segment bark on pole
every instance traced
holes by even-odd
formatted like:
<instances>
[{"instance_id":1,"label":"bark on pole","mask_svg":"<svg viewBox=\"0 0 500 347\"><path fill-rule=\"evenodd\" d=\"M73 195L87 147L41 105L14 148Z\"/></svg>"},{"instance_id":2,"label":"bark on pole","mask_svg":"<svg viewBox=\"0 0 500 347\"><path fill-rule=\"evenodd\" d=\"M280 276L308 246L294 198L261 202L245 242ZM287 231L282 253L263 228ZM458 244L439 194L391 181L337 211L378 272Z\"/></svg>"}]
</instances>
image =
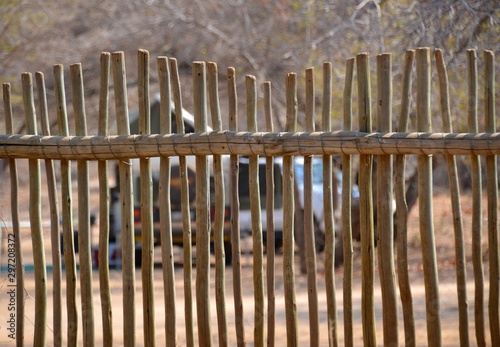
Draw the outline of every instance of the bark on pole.
<instances>
[{"instance_id":1,"label":"bark on pole","mask_svg":"<svg viewBox=\"0 0 500 347\"><path fill-rule=\"evenodd\" d=\"M373 207L372 186L372 165L373 157L370 155L360 155L359 183L360 195L359 199L360 211L360 225L362 261L362 306L363 340L365 345L370 346L376 346L376 330L374 304L374 258L375 254L374 241ZM359 122L360 132L372 132L372 127L370 73L369 56L366 52L356 56L358 79L358 92Z\"/></svg>"},{"instance_id":2,"label":"bark on pole","mask_svg":"<svg viewBox=\"0 0 500 347\"><path fill-rule=\"evenodd\" d=\"M422 251L426 297L427 328L428 342L429 346L441 346L441 328L439 294L439 289L434 231L433 214L432 185L432 157L422 155L418 157L418 180L419 202L419 224L422 247ZM420 48L416 50L417 73L417 115L418 131L425 132L432 132L430 111L431 79L430 52L429 48Z\"/></svg>"},{"instance_id":3,"label":"bark on pole","mask_svg":"<svg viewBox=\"0 0 500 347\"><path fill-rule=\"evenodd\" d=\"M136 344L135 296L136 287L135 272L135 258L133 204L134 199L132 185L132 161L128 158L119 161L119 175L121 218L121 246L123 281L123 315L128 318L124 320L123 333L124 342L125 346L135 346ZM115 103L118 133L126 136L130 133L126 79L125 60L123 52L112 53L112 67L114 83Z\"/></svg>"},{"instance_id":4,"label":"bark on pole","mask_svg":"<svg viewBox=\"0 0 500 347\"><path fill-rule=\"evenodd\" d=\"M233 289L235 313L235 325L237 340L237 345L241 347L246 345L245 336L242 291L241 254L240 238L239 209L240 205L238 192L239 180L239 163L237 155L230 155L230 194L231 232L233 283ZM236 73L234 68L230 67L228 71L227 81L228 87L229 130L233 131L237 131L237 123L238 118L237 105Z\"/></svg>"},{"instance_id":5,"label":"bark on pole","mask_svg":"<svg viewBox=\"0 0 500 347\"><path fill-rule=\"evenodd\" d=\"M402 305L405 337L405 343L408 347L416 345L415 326L411 286L408 271L408 207L406 197L405 170L406 170L406 157L403 155L397 155L395 165L395 178L394 185L396 205L397 254L397 264L398 280ZM401 108L399 122L397 131L408 132L408 127L411 101L412 79L412 74L415 52L412 50L408 50L405 55Z\"/></svg>"},{"instance_id":6,"label":"bark on pole","mask_svg":"<svg viewBox=\"0 0 500 347\"><path fill-rule=\"evenodd\" d=\"M103 345L111 345L113 341L113 325L111 299L109 265L109 247L110 225L110 193L108 177L108 161L98 161L99 190L99 252L98 256L99 272L99 283L101 304L103 331ZM108 135L109 109L109 83L111 59L110 53L102 52L100 62L101 66L100 77L99 104L99 111L98 134L104 136Z\"/></svg>"},{"instance_id":7,"label":"bark on pole","mask_svg":"<svg viewBox=\"0 0 500 347\"><path fill-rule=\"evenodd\" d=\"M353 302L352 298L353 278L353 261L352 228L352 216L351 212L352 198L352 167L351 156L347 155L342 155L342 193L342 239L343 261L344 274L343 283L344 336L345 340L345 345L352 347L354 343L353 338ZM353 57L346 61L346 78L343 95L344 96L343 107L343 130L348 131L352 131L352 89L355 60ZM353 218L359 218L358 215Z\"/></svg>"},{"instance_id":8,"label":"bark on pole","mask_svg":"<svg viewBox=\"0 0 500 347\"><path fill-rule=\"evenodd\" d=\"M191 222L189 198L189 189L187 165L185 156L179 156L179 175L181 178L181 210L183 222L183 253L184 275L184 311L186 330L186 345L190 347L194 346L194 321L193 302L192 279L192 247ZM178 133L182 134L185 132L183 118L182 94L179 73L176 58L170 58L169 63L171 74L173 96L175 111L177 130Z\"/></svg>"},{"instance_id":9,"label":"bark on pole","mask_svg":"<svg viewBox=\"0 0 500 347\"><path fill-rule=\"evenodd\" d=\"M155 346L155 320L154 309L155 305L154 294L154 239L152 185L152 179L150 158L140 158L141 194L141 230L142 236L141 249L142 260L141 262L142 274L144 341L145 346ZM149 52L145 50L138 50L138 89L139 111L139 133L148 134L151 132L151 125L149 87Z\"/></svg>"},{"instance_id":10,"label":"bark on pole","mask_svg":"<svg viewBox=\"0 0 500 347\"><path fill-rule=\"evenodd\" d=\"M383 156L378 156L377 171L377 224L379 268L382 294L383 320L384 345L390 346L399 344L398 335L398 314L394 260L394 246L393 241L394 237L392 200L393 198L393 182L392 178L393 168L392 157L388 155ZM392 58L391 54L382 54L377 56L377 130L390 132L392 128Z\"/></svg>"},{"instance_id":11,"label":"bark on pole","mask_svg":"<svg viewBox=\"0 0 500 347\"><path fill-rule=\"evenodd\" d=\"M285 312L286 318L287 340L288 346L298 346L297 305L296 301L295 280L294 247L294 214L295 210L294 197L294 180L293 157L289 155L283 156L283 196L284 200L283 217L283 275L285 298ZM297 76L292 73L286 75L286 106L287 110L286 125L285 131L295 131L297 116Z\"/></svg>"},{"instance_id":12,"label":"bark on pole","mask_svg":"<svg viewBox=\"0 0 500 347\"><path fill-rule=\"evenodd\" d=\"M47 288L47 281L45 253L41 215L41 181L40 164L38 159L29 159L29 209L31 232L35 278L35 329L33 339L33 346L45 346L46 334ZM27 133L37 135L37 124L34 103L32 73L22 73L22 88L26 127ZM22 296L22 293L17 294Z\"/></svg>"},{"instance_id":13,"label":"bark on pole","mask_svg":"<svg viewBox=\"0 0 500 347\"><path fill-rule=\"evenodd\" d=\"M455 233L455 245L457 286L457 290L459 313L459 319L460 341L461 346L469 346L468 319L468 308L465 260L465 249L463 233L462 216L461 211L460 192L456 160L456 156L446 156L448 171L448 177L452 207L454 231ZM448 81L448 77L443 54L441 50L436 50L435 55L436 63L439 77L441 109L443 123L443 127L446 132L452 132L452 125L450 111L450 105Z\"/></svg>"},{"instance_id":14,"label":"bark on pole","mask_svg":"<svg viewBox=\"0 0 500 347\"><path fill-rule=\"evenodd\" d=\"M210 308L210 219L208 214L209 210L209 185L208 164L206 156L201 155L196 157L196 296L198 323L198 335L200 345L207 346L212 346L211 320ZM206 68L204 62L194 62L192 74L193 80L194 113L195 121L195 132L205 132L207 128L206 84Z\"/></svg>"}]
</instances>

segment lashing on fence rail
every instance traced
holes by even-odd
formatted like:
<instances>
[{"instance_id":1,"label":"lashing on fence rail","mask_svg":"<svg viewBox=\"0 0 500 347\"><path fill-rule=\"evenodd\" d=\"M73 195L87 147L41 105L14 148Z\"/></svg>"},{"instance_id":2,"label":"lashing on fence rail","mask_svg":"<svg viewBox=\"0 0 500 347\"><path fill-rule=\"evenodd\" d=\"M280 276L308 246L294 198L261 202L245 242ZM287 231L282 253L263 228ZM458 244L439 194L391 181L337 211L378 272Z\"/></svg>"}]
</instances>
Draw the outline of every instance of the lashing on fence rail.
<instances>
[{"instance_id":1,"label":"lashing on fence rail","mask_svg":"<svg viewBox=\"0 0 500 347\"><path fill-rule=\"evenodd\" d=\"M408 346L417 344L411 286L408 274L407 235L408 220L405 196L405 155L418 155L420 232L426 294L427 345L441 345L440 301L432 211L432 155L444 155L447 159L454 218L460 345L469 345L464 241L455 155L470 155L473 192L473 243L475 340L479 346L486 343L484 287L481 241L481 179L480 156L486 156L489 282L488 315L490 344L500 346L498 204L497 157L500 153L500 134L496 129L494 55L489 51L484 52L484 132L478 132L477 57L474 49L467 52L468 121L470 133L452 133L447 74L442 52L435 50L444 133L431 131L431 55L428 47L405 53L401 109L397 131L392 133L392 55L377 55L377 123L373 122L369 54L363 53L347 61L345 74L343 130L331 131L332 63L323 64L322 131L315 131L314 69L306 70L305 132L297 132L297 74L286 74L285 131L276 133L272 123L271 82L264 82L264 110L267 131L257 130L257 82L254 76L246 76L247 131L238 131L235 69L227 69L229 131L222 129L217 64L200 62L192 63L195 133L185 134L182 123L182 93L176 59L157 58L161 100L161 134L150 134L149 52L138 51L139 135L130 133L124 52L102 53L99 104L99 126L97 135L87 135L83 79L81 63L70 66L76 131L70 136L62 65L54 65L58 134L51 136L43 74L37 72L36 79L43 134L38 134L32 79L29 73L21 75L27 134L14 134L10 85L3 84L6 134L0 135L0 157L10 160L12 225L16 237L17 288L21 293L24 289L17 195L16 159L29 159L30 193L30 219L35 271L34 346L47 345L47 279L40 205L40 159L45 160L50 189L53 278L53 344L77 345L80 325L85 346L97 343L90 253L88 161L99 160L99 279L104 346L116 340L112 317L123 314L123 343L128 346L137 345L136 281L131 159L140 158L142 219L142 276L143 344L153 346L159 329L165 330L165 344L174 346L182 333L187 345L212 345L214 333L211 321L210 266L209 170L207 156L213 156L215 188L215 272L217 336L220 345L232 344L232 335L240 347L248 340L243 310L238 185L238 156L249 156L253 239L254 328L252 341L259 346L276 344L276 304L274 234L273 157L283 156L283 288L287 345L298 345L301 339L297 317L294 224L295 205L293 156L304 156L304 233L308 296L309 344L318 347L325 340L336 347L342 339L347 346L354 345L352 284L353 267L351 218L352 156L359 156L360 219L362 276L362 308L363 344L377 345L374 287L377 252L382 294L384 344L397 346L401 335ZM311 188L312 176L311 156L323 156L325 235L325 280L327 308L327 332L320 329ZM184 333L178 330L175 312L177 306L171 232L170 199L170 157L179 157L182 199L184 256ZM109 266L109 189L107 175L109 160L119 161L123 309L111 306ZM161 157L160 210L165 318L163 327L155 322L154 253L151 195L151 157ZM234 329L228 324L223 239L224 205L231 206L232 266L234 313ZM192 287L192 243L186 156L196 156L196 296ZM332 155L342 156L342 238L336 238L332 197ZM264 266L258 155L267 157L267 292L264 291ZM70 160L78 162L78 210L80 265L77 272L73 236ZM339 328L334 270L336 243L340 242L343 255L343 337ZM59 218L52 162L60 161L64 271L59 251ZM412 67L416 59L417 132L408 132L412 90ZM118 134L109 134L109 75L112 73ZM357 86L359 131L352 131L354 69L357 73ZM19 294L17 340L23 342L25 327L23 305ZM396 203L397 259L395 263L391 201L394 194ZM230 187L225 187L221 156L230 156ZM372 186L373 156L378 156L378 171L376 186ZM179 133L170 133L171 109L175 111ZM377 210L378 245L374 247L374 206ZM77 273L80 277L81 314L77 309ZM210 106L214 131L208 131L207 102ZM404 317L398 317L398 288ZM62 273L66 276L65 294L61 292ZM375 205L371 189L379 191ZM225 189L229 189L229 202L225 202ZM61 330L66 319L67 333ZM194 305L198 320L194 324Z\"/></svg>"},{"instance_id":2,"label":"lashing on fence rail","mask_svg":"<svg viewBox=\"0 0 500 347\"><path fill-rule=\"evenodd\" d=\"M142 135L76 136L13 135L9 134L0 135L0 156L7 158L32 158L57 160L74 158L75 154L83 160L107 160L133 158L145 158L161 156L218 155L245 155L278 156L284 152L297 156L326 155L355 155L359 154L384 155L479 155L495 156L500 154L500 133L441 133L419 132L409 133L391 132L370 133L347 131L325 132L285 132L275 133L253 132L214 131L201 133L158 135Z\"/></svg>"}]
</instances>

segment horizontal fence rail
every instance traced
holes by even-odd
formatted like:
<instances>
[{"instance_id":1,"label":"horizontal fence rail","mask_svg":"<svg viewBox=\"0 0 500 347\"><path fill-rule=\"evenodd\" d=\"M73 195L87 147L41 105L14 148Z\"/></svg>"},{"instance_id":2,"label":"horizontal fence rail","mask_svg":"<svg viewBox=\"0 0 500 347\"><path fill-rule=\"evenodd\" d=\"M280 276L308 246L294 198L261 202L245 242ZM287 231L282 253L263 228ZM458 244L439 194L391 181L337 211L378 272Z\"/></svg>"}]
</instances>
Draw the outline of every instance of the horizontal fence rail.
<instances>
[{"instance_id":1,"label":"horizontal fence rail","mask_svg":"<svg viewBox=\"0 0 500 347\"><path fill-rule=\"evenodd\" d=\"M311 345L443 345L442 303L447 300L440 282L436 241L441 229L434 220L433 156L444 156L447 165L453 232L454 299L459 316L453 343L500 346L500 256L497 158L500 154L500 135L496 123L494 54L484 51L484 114L478 114L478 78L476 50L467 50L467 118L469 132L453 133L447 72L442 51L433 52L439 80L439 103L444 132L432 132L431 101L431 50L422 48L405 52L400 113L393 132L393 90L391 53L376 56L376 102L372 101L370 58L366 52L346 61L342 130L332 131L332 63L323 64L322 132L315 129L317 95L313 67L305 72L305 132L295 131L299 112L297 74L286 74L282 132L273 125L271 82L264 82L265 129L258 129L259 106L256 77L245 76L247 131L238 130L238 104L235 68L227 69L228 130L222 128L217 64L194 61L192 73L193 116L191 134L186 129L179 72L175 58L158 57L160 134L151 134L150 64L148 51L138 50L138 134L131 134L124 52L102 53L97 134L88 134L81 63L69 66L76 130L70 136L63 67L54 65L55 116L49 114L43 73L36 73L36 98L31 73L22 74L22 94L27 134L12 134L14 118L10 83L3 86L6 134L0 134L0 159L8 161L10 172L10 217L2 215L2 243L7 239L7 278L10 321L1 317L0 342L15 340L20 346L32 339L35 346L56 345L201 345ZM472 195L470 226L464 223L457 165L458 156L467 156L470 168ZM22 233L18 191L27 186L19 183L18 163L28 158L29 205L29 231ZM98 244L92 246L91 221L91 161L97 161ZM415 280L410 271L409 244L420 251L418 263L424 276ZM417 232L410 241L409 204L418 206ZM416 157L413 187L407 187L407 158ZM320 194L312 182L321 175L321 213L316 215L314 199ZM48 191L50 216L42 216L42 192ZM181 269L174 261L174 245L181 245L183 251ZM415 99L416 130L409 130L413 95ZM357 100L358 131L353 126L353 100ZM47 188L41 184L41 159L46 166ZM42 220L50 220L50 237L45 240ZM26 258L33 259L33 277L25 270ZM57 131L51 135L49 118L57 118ZM71 161L76 161L76 185L72 183ZM410 202L409 189L415 189L419 202ZM110 134L110 120L116 121L118 135ZM24 293L34 298L34 307L27 307ZM343 166L335 167L332 156L339 156ZM37 131L37 113L41 116L42 130ZM109 111L112 90L115 114ZM419 286L424 292L423 299L417 300ZM323 264L319 264L318 252L324 252ZM342 267L342 282L335 267ZM34 294L26 290L33 281ZM479 133L478 120L486 126ZM243 214L248 204L249 221ZM155 267L159 254L161 270ZM416 91L412 91L414 70ZM114 177L108 171L116 165ZM252 245L243 251L246 240ZM172 116L178 128L172 129ZM52 251L46 251L47 239Z\"/></svg>"},{"instance_id":2,"label":"horizontal fence rail","mask_svg":"<svg viewBox=\"0 0 500 347\"><path fill-rule=\"evenodd\" d=\"M221 155L245 155L280 156L285 154L295 156L326 155L353 155L358 154L383 155L500 155L500 133L365 133L348 131L307 133L303 132L258 133L221 131L205 133L177 134L162 135L94 136L81 137L77 136L64 137L56 136L24 135L0 135L0 157L26 159L32 158L57 160L74 158L75 155L84 160L106 160L132 158L144 158L160 156Z\"/></svg>"}]
</instances>

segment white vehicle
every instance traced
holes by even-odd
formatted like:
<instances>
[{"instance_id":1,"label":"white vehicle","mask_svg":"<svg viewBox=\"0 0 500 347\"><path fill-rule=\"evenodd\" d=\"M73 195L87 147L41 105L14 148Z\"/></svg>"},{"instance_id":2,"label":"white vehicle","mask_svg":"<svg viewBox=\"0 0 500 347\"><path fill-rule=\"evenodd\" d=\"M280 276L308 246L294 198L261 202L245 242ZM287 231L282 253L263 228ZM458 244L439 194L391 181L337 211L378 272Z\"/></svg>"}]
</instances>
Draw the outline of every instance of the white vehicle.
<instances>
[{"instance_id":1,"label":"white vehicle","mask_svg":"<svg viewBox=\"0 0 500 347\"><path fill-rule=\"evenodd\" d=\"M313 180L312 184L313 194L313 209L316 244L316 249L321 252L324 248L325 225L324 220L323 189L323 161L321 157L313 157L312 163L313 171ZM239 188L240 210L240 228L242 235L252 233L252 222L250 208L249 183L249 161L248 157L239 157ZM283 215L283 198L282 157L274 157L274 191L275 199L274 214L275 240L277 248L282 245ZM259 178L261 207L262 209L261 214L263 237L263 241L266 241L267 228L266 201L266 157L259 157ZM342 192L341 187L342 177L342 173L338 168L334 168L332 174L335 175L334 183L337 203L334 203L334 208L337 207L335 212L335 231L338 242L337 253L341 254L341 237L339 206L341 199ZM304 157L298 156L294 158L294 168L296 184L295 187L298 189L299 201L297 202L302 209L304 205ZM353 198L359 197L357 186L353 186Z\"/></svg>"}]
</instances>

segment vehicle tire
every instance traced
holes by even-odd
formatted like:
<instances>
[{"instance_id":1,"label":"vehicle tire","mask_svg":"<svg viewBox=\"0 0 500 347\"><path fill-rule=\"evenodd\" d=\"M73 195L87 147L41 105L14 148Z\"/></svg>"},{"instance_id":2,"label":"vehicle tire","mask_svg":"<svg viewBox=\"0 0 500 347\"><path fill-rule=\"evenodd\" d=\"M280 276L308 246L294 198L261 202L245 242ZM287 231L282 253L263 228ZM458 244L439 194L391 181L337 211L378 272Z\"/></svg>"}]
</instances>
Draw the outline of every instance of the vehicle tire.
<instances>
[{"instance_id":1,"label":"vehicle tire","mask_svg":"<svg viewBox=\"0 0 500 347\"><path fill-rule=\"evenodd\" d=\"M338 267L342 265L344 260L343 257L343 246L342 237L337 237L339 238L336 238L335 246L334 265L336 267Z\"/></svg>"},{"instance_id":2,"label":"vehicle tire","mask_svg":"<svg viewBox=\"0 0 500 347\"><path fill-rule=\"evenodd\" d=\"M135 266L136 268L140 268L142 265L142 248L136 248L135 251Z\"/></svg>"},{"instance_id":3,"label":"vehicle tire","mask_svg":"<svg viewBox=\"0 0 500 347\"><path fill-rule=\"evenodd\" d=\"M279 239L275 239L275 250L277 250L283 247L283 239L281 238Z\"/></svg>"},{"instance_id":4,"label":"vehicle tire","mask_svg":"<svg viewBox=\"0 0 500 347\"><path fill-rule=\"evenodd\" d=\"M277 250L283 247L283 242L282 233L281 231L279 237L275 231L274 249ZM262 242L263 240L263 246L267 248L267 233L264 232Z\"/></svg>"},{"instance_id":5,"label":"vehicle tire","mask_svg":"<svg viewBox=\"0 0 500 347\"><path fill-rule=\"evenodd\" d=\"M315 217L314 219L314 224L315 244L315 248L317 253L320 253L324 251L325 247L325 234L320 228L319 223Z\"/></svg>"},{"instance_id":6,"label":"vehicle tire","mask_svg":"<svg viewBox=\"0 0 500 347\"><path fill-rule=\"evenodd\" d=\"M227 265L231 265L232 261L232 246L230 241L225 241L227 242L224 242L225 263Z\"/></svg>"}]
</instances>

